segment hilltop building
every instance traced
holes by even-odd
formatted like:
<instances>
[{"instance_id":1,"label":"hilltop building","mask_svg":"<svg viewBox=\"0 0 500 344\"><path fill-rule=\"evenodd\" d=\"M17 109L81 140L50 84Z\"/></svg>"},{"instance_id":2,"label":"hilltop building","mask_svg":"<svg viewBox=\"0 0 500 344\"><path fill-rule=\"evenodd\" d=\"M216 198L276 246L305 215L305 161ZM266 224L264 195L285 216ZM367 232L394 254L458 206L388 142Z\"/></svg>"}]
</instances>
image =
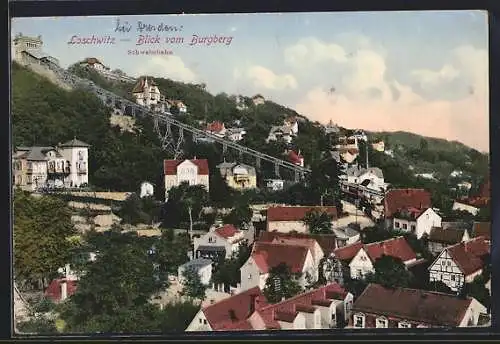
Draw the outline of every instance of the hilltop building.
<instances>
[{"instance_id":1,"label":"hilltop building","mask_svg":"<svg viewBox=\"0 0 500 344\"><path fill-rule=\"evenodd\" d=\"M47 63L51 63L59 66L59 61L55 58L43 52L43 43L42 36L40 35L36 37L25 36L21 33L18 33L13 40L12 49L12 58L19 63L23 64L32 63L38 64Z\"/></svg>"}]
</instances>

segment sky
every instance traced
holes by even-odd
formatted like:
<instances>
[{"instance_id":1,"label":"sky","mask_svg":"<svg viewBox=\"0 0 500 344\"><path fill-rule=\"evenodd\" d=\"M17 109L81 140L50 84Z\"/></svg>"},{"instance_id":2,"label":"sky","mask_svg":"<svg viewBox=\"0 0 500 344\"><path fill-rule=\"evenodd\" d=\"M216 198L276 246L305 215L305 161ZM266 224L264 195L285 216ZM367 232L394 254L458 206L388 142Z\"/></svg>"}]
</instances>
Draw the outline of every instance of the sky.
<instances>
[{"instance_id":1,"label":"sky","mask_svg":"<svg viewBox=\"0 0 500 344\"><path fill-rule=\"evenodd\" d=\"M294 109L311 120L326 123L331 120L342 126L373 131L407 131L427 136L456 140L484 152L489 152L488 35L487 13L482 11L365 12L199 15L179 15L34 18L14 18L11 23L11 35L43 36L43 51L59 59L62 66L66 67L87 57L96 57L112 69L118 68L132 76L149 75L186 82L205 83L210 92L252 96L258 93L266 98ZM81 44L87 37L114 39L114 44ZM140 35L148 35L154 42L137 45ZM202 37L217 37L216 43L208 44ZM141 52L153 50L164 54L145 55ZM129 26L127 32L117 31L118 20L122 28ZM197 36L198 43L193 44L193 35ZM156 29L148 32L147 24ZM177 32L165 30L177 28Z\"/></svg>"}]
</instances>

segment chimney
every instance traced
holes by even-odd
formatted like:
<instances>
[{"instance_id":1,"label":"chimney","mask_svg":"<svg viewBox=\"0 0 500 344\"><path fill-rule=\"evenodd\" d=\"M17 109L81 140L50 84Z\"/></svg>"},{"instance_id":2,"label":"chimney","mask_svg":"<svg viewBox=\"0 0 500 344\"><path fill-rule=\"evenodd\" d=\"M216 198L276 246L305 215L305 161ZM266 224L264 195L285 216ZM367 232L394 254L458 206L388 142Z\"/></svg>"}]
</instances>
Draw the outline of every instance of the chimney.
<instances>
[{"instance_id":1,"label":"chimney","mask_svg":"<svg viewBox=\"0 0 500 344\"><path fill-rule=\"evenodd\" d=\"M66 279L62 279L60 283L61 291L61 295L60 300L63 301L67 298L67 283Z\"/></svg>"}]
</instances>

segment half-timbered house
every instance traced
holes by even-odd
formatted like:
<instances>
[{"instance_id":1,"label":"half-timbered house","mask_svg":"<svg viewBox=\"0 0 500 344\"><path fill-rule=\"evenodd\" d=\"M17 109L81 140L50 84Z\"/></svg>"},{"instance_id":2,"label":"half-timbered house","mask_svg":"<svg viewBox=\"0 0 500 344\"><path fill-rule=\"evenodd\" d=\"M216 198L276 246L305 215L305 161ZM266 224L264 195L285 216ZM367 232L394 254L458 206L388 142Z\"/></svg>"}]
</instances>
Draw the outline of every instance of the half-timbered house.
<instances>
[{"instance_id":1,"label":"half-timbered house","mask_svg":"<svg viewBox=\"0 0 500 344\"><path fill-rule=\"evenodd\" d=\"M440 281L447 285L452 291L459 291L464 284L472 282L476 276L480 275L490 252L490 245L483 237L479 237L445 248L439 255L429 268L429 281Z\"/></svg>"}]
</instances>

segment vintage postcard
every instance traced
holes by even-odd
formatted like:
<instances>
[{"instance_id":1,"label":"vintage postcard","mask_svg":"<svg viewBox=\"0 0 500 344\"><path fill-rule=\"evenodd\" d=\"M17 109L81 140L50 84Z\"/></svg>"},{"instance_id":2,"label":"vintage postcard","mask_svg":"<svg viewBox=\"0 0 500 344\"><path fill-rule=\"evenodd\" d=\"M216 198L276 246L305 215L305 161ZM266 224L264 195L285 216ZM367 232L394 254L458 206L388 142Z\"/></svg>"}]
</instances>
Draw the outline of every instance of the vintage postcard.
<instances>
[{"instance_id":1,"label":"vintage postcard","mask_svg":"<svg viewBox=\"0 0 500 344\"><path fill-rule=\"evenodd\" d=\"M13 18L11 27L12 155L15 330L19 333L171 333L188 331L353 330L361 328L392 328L399 331L427 327L490 327L491 309L488 41L487 12L473 11L431 12L299 13L214 15L169 15L30 18Z\"/></svg>"}]
</instances>

